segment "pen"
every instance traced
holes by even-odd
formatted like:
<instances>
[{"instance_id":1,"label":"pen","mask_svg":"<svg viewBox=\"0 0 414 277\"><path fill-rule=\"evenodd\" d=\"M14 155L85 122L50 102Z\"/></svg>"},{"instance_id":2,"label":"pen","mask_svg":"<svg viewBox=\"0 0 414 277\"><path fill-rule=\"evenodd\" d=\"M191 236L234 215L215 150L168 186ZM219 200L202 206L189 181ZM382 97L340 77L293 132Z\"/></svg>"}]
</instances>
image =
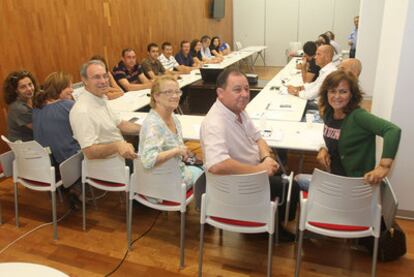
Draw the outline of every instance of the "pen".
<instances>
[{"instance_id":1,"label":"pen","mask_svg":"<svg viewBox=\"0 0 414 277\"><path fill-rule=\"evenodd\" d=\"M269 110L268 109L270 106L270 101L266 106L265 110Z\"/></svg>"}]
</instances>

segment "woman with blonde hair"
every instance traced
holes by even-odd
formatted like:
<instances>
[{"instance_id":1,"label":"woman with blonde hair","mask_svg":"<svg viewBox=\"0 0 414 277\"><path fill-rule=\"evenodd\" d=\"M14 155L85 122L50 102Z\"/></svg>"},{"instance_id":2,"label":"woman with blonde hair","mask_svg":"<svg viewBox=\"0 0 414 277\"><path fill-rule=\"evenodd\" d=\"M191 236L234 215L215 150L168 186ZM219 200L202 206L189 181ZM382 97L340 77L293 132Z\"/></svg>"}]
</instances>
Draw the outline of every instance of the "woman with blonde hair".
<instances>
[{"instance_id":1,"label":"woman with blonde hair","mask_svg":"<svg viewBox=\"0 0 414 277\"><path fill-rule=\"evenodd\" d=\"M174 114L174 110L177 109L182 93L176 80L172 76L164 75L156 79L151 90L151 98L150 103L151 109L144 121L140 132L139 153L142 163L145 168L152 168L170 159L176 159L179 161L181 174L188 190L203 172L198 166L186 166L183 161L187 160L191 153L184 144L182 134L182 130L180 122Z\"/></svg>"}]
</instances>

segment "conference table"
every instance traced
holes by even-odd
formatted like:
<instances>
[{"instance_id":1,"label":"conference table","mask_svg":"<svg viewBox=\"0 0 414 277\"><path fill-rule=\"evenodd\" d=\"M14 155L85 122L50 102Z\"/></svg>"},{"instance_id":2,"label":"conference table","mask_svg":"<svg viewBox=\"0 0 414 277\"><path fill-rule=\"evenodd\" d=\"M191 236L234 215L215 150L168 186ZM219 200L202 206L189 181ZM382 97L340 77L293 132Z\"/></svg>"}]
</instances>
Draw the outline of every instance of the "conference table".
<instances>
[{"instance_id":1,"label":"conference table","mask_svg":"<svg viewBox=\"0 0 414 277\"><path fill-rule=\"evenodd\" d=\"M287 84L298 85L302 83L301 74L296 68L297 59L293 58L278 74L277 73L248 105L246 110L252 119L255 125L261 130L263 137L271 147L282 149L286 149L304 151L318 151L323 143L323 124L315 122L302 122L303 117L307 101L291 95L287 93ZM133 120L141 125L147 113L135 111L149 103L149 89L144 91L130 92L117 99L110 101L111 108L119 113L120 117L125 120ZM200 128L204 116L186 115L177 115L181 123L183 132L183 138L190 140L199 140ZM222 62L222 66L232 64L246 57L247 53L251 54L255 53L252 49L244 52L240 51ZM195 69L191 74L183 75L179 82L182 87L200 79L199 73ZM220 64L214 64L215 68L219 68ZM260 49L258 46L255 51Z\"/></svg>"},{"instance_id":2,"label":"conference table","mask_svg":"<svg viewBox=\"0 0 414 277\"><path fill-rule=\"evenodd\" d=\"M150 101L150 89L145 89L143 90L126 92L123 96L109 101L110 107L115 111L135 111L140 109L148 105ZM267 46L249 46L251 47L244 48L238 51L234 51L228 55L224 56L224 60L222 62L215 64L207 64L202 67L204 68L219 69L223 69L237 62L263 50ZM180 88L185 87L197 81L201 80L201 74L199 69L194 69L188 74L182 74L178 80Z\"/></svg>"}]
</instances>

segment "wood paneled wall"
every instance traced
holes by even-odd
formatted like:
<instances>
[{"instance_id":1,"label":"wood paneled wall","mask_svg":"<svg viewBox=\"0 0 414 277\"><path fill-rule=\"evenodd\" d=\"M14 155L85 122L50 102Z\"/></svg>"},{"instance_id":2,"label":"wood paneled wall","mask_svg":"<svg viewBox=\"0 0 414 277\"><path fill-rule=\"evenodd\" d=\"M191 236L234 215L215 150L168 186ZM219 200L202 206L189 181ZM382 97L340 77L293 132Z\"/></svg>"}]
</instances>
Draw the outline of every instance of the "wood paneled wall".
<instances>
[{"instance_id":1,"label":"wood paneled wall","mask_svg":"<svg viewBox=\"0 0 414 277\"><path fill-rule=\"evenodd\" d=\"M119 61L121 50L127 47L135 48L139 59L145 58L146 52L146 45L150 42L155 42L160 44L165 41L169 41L174 45L174 49L178 50L179 42L184 39L189 40L200 37L205 34L212 35L218 35L232 45L233 39L233 29L232 0L226 0L226 15L224 19L217 21L209 17L209 7L211 0L59 0L0 0L0 80L2 87L5 78L9 72L18 69L25 69L33 72L41 83L50 72L61 70L71 73L75 82L80 80L79 73L80 65L95 54L100 54L106 57L111 67ZM6 124L4 114L0 112L0 129L2 135L6 133ZM4 152L8 148L0 142L0 152ZM0 108L4 109L3 95L0 101Z\"/></svg>"}]
</instances>

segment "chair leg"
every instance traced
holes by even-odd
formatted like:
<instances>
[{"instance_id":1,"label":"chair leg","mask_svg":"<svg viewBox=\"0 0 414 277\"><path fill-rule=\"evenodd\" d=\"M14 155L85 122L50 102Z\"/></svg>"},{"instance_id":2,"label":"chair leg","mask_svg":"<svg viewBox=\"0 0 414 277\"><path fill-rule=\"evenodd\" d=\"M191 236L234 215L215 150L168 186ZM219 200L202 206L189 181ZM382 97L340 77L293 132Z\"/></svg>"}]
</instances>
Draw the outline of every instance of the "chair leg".
<instances>
[{"instance_id":1,"label":"chair leg","mask_svg":"<svg viewBox=\"0 0 414 277\"><path fill-rule=\"evenodd\" d=\"M2 215L1 202L0 205L0 224L2 224Z\"/></svg>"},{"instance_id":2,"label":"chair leg","mask_svg":"<svg viewBox=\"0 0 414 277\"><path fill-rule=\"evenodd\" d=\"M198 277L201 277L202 275L202 269L203 255L204 237L204 224L200 224L200 239L199 250L198 267Z\"/></svg>"},{"instance_id":3,"label":"chair leg","mask_svg":"<svg viewBox=\"0 0 414 277\"><path fill-rule=\"evenodd\" d=\"M18 200L18 187L17 183L14 183L14 189L15 211L15 219L16 227L19 227L19 217Z\"/></svg>"},{"instance_id":4,"label":"chair leg","mask_svg":"<svg viewBox=\"0 0 414 277\"><path fill-rule=\"evenodd\" d=\"M269 233L268 250L268 258L267 273L267 277L271 277L272 275L272 259L273 241L273 235Z\"/></svg>"},{"instance_id":5,"label":"chair leg","mask_svg":"<svg viewBox=\"0 0 414 277\"><path fill-rule=\"evenodd\" d=\"M296 266L295 271L295 277L298 277L300 273L301 255L302 249L303 237L304 231L300 231L299 234L299 240L297 250Z\"/></svg>"},{"instance_id":6,"label":"chair leg","mask_svg":"<svg viewBox=\"0 0 414 277\"><path fill-rule=\"evenodd\" d=\"M125 200L126 214L126 219L128 218L129 210L129 193L127 190L125 193L125 198L126 196Z\"/></svg>"},{"instance_id":7,"label":"chair leg","mask_svg":"<svg viewBox=\"0 0 414 277\"><path fill-rule=\"evenodd\" d=\"M85 232L86 228L86 205L85 188L85 183L82 183L82 208L83 222L82 220L83 224L83 229Z\"/></svg>"},{"instance_id":8,"label":"chair leg","mask_svg":"<svg viewBox=\"0 0 414 277\"><path fill-rule=\"evenodd\" d=\"M57 188L59 200L60 200L60 203L63 203L63 198L62 193L61 186Z\"/></svg>"},{"instance_id":9,"label":"chair leg","mask_svg":"<svg viewBox=\"0 0 414 277\"><path fill-rule=\"evenodd\" d=\"M94 191L93 186L89 185L89 188L90 192L93 202L94 208L97 209L97 205Z\"/></svg>"},{"instance_id":10,"label":"chair leg","mask_svg":"<svg viewBox=\"0 0 414 277\"><path fill-rule=\"evenodd\" d=\"M372 261L372 265L371 276L373 277L377 276L376 275L377 260L378 250L379 238L374 238L374 245Z\"/></svg>"},{"instance_id":11,"label":"chair leg","mask_svg":"<svg viewBox=\"0 0 414 277\"><path fill-rule=\"evenodd\" d=\"M180 269L182 269L184 268L185 252L185 217L186 213L185 212L181 212L181 216L180 239Z\"/></svg>"},{"instance_id":12,"label":"chair leg","mask_svg":"<svg viewBox=\"0 0 414 277\"><path fill-rule=\"evenodd\" d=\"M129 202L129 206L127 220L127 234L128 248L130 251L132 247L131 243L132 243L131 235L132 237L131 231L132 233L132 223L133 205L133 199L130 199ZM127 204L128 206L128 201Z\"/></svg>"},{"instance_id":13,"label":"chair leg","mask_svg":"<svg viewBox=\"0 0 414 277\"><path fill-rule=\"evenodd\" d=\"M58 239L57 226L56 206L56 192L54 191L51 192L52 202L52 214L53 226L53 230L54 236L53 234L54 240L56 240Z\"/></svg>"},{"instance_id":14,"label":"chair leg","mask_svg":"<svg viewBox=\"0 0 414 277\"><path fill-rule=\"evenodd\" d=\"M275 214L275 237L274 241L275 239L275 244L278 245L279 243L279 207L277 207Z\"/></svg>"}]
</instances>

